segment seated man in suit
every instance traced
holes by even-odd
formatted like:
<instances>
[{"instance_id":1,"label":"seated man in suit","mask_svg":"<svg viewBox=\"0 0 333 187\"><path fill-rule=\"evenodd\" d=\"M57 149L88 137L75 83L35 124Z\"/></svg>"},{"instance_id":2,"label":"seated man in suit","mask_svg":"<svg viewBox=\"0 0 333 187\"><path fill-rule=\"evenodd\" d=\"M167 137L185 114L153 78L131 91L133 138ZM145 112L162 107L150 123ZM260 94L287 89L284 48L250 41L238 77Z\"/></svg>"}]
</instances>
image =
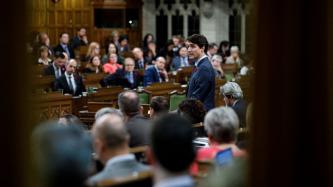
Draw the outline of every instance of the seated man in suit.
<instances>
[{"instance_id":1,"label":"seated man in suit","mask_svg":"<svg viewBox=\"0 0 333 187\"><path fill-rule=\"evenodd\" d=\"M133 147L147 145L149 141L148 139L150 127L151 126L150 122L147 118L142 115L142 107L140 106L140 102L138 94L133 91L129 90L123 92L118 95L118 105L120 110L123 114L124 116L124 120L126 124L127 131L129 132L131 138L129 144L130 147Z\"/></svg>"},{"instance_id":2,"label":"seated man in suit","mask_svg":"<svg viewBox=\"0 0 333 187\"><path fill-rule=\"evenodd\" d=\"M242 128L246 127L246 116L247 104L245 100L243 100L243 95L242 91L240 87L237 83L233 82L227 82L227 83L222 86L221 85L220 91L223 96L224 96L224 100L226 105L232 107L236 113L239 119L240 125L241 129Z\"/></svg>"},{"instance_id":3,"label":"seated man in suit","mask_svg":"<svg viewBox=\"0 0 333 187\"><path fill-rule=\"evenodd\" d=\"M75 71L77 66L77 63L73 58L66 63L66 72L60 77L56 79L55 84L55 89L58 90L62 89L63 90L63 94L71 94L74 96L82 95L82 91L83 93L85 91L85 87L83 83L82 79L83 78L76 74L75 75Z\"/></svg>"},{"instance_id":4,"label":"seated man in suit","mask_svg":"<svg viewBox=\"0 0 333 187\"><path fill-rule=\"evenodd\" d=\"M176 114L168 114L157 119L152 126L151 137L151 152L150 152L153 170L154 172L154 178L155 186L178 187L194 187L195 185L193 180L188 171L190 166L193 161L195 157L195 151L194 146L192 142L193 138L193 132L192 125L189 121L182 117Z\"/></svg>"},{"instance_id":5,"label":"seated man in suit","mask_svg":"<svg viewBox=\"0 0 333 187\"><path fill-rule=\"evenodd\" d=\"M158 82L168 82L168 75L165 69L165 67L166 61L164 57L158 57L155 62L155 65L147 68L144 73L144 86L147 86L153 83Z\"/></svg>"},{"instance_id":6,"label":"seated man in suit","mask_svg":"<svg viewBox=\"0 0 333 187\"><path fill-rule=\"evenodd\" d=\"M54 78L59 78L60 76L64 74L65 68L63 67L66 62L66 57L63 53L58 51L59 52L55 52L54 58L55 58L53 62L48 66L44 69L43 75L47 75L45 76L52 75L56 77Z\"/></svg>"},{"instance_id":7,"label":"seated man in suit","mask_svg":"<svg viewBox=\"0 0 333 187\"><path fill-rule=\"evenodd\" d=\"M60 51L61 52L65 52L68 56L70 59L74 59L75 57L75 56L74 52L72 48L69 44L69 34L65 32L64 32L62 33L61 33L59 37L60 37L60 44L58 45L54 48L54 52Z\"/></svg>"},{"instance_id":8,"label":"seated man in suit","mask_svg":"<svg viewBox=\"0 0 333 187\"><path fill-rule=\"evenodd\" d=\"M171 65L172 70L177 70L182 67L190 66L189 60L188 59L188 55L186 46L181 46L178 52L178 55L173 58Z\"/></svg>"},{"instance_id":9,"label":"seated man in suit","mask_svg":"<svg viewBox=\"0 0 333 187\"><path fill-rule=\"evenodd\" d=\"M113 74L111 74L105 77L101 82L102 86L117 85L115 86L119 85L125 88L129 88L132 89L137 88L140 83L141 81L142 83L142 78L136 70L134 70L135 62L134 64L134 59L133 59L129 57L124 60L124 68L120 69L119 69Z\"/></svg>"},{"instance_id":10,"label":"seated man in suit","mask_svg":"<svg viewBox=\"0 0 333 187\"><path fill-rule=\"evenodd\" d=\"M148 171L149 167L144 165L140 163L136 160L134 155L129 153L129 148L128 144L130 137L127 131L123 121L119 115L113 114L105 114L98 119L94 125L92 130L92 134L94 138L94 146L96 155L98 159L102 162L105 167L102 171L93 176L88 179L88 185L95 185L99 182L108 179L113 179L118 177L122 177L131 176L137 172Z\"/></svg>"},{"instance_id":11,"label":"seated man in suit","mask_svg":"<svg viewBox=\"0 0 333 187\"><path fill-rule=\"evenodd\" d=\"M144 54L141 48L137 47L135 47L132 51L133 55L134 53L135 61L135 69L141 70L146 68L148 64L147 63L146 59L144 58Z\"/></svg>"},{"instance_id":12,"label":"seated man in suit","mask_svg":"<svg viewBox=\"0 0 333 187\"><path fill-rule=\"evenodd\" d=\"M86 33L86 29L82 27L82 28L79 29L77 33L77 36L73 37L71 43L72 48L75 49L79 48L81 46L86 46L88 45L88 41Z\"/></svg>"}]
</instances>

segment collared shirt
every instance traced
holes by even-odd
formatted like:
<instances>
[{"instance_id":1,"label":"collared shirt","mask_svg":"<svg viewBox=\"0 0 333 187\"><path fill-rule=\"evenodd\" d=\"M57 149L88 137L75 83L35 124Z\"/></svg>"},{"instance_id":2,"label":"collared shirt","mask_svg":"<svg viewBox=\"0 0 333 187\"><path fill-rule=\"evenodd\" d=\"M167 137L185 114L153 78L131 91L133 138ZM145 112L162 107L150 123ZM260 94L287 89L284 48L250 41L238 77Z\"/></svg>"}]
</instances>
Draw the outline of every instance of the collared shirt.
<instances>
[{"instance_id":1,"label":"collared shirt","mask_svg":"<svg viewBox=\"0 0 333 187\"><path fill-rule=\"evenodd\" d=\"M160 70L155 66L154 67L156 70L158 74L159 82L162 82L162 78L160 74Z\"/></svg>"},{"instance_id":2,"label":"collared shirt","mask_svg":"<svg viewBox=\"0 0 333 187\"><path fill-rule=\"evenodd\" d=\"M106 164L105 168L107 168L115 163L123 161L131 160L135 160L135 156L132 154L124 154L126 155L121 155L113 157L106 162Z\"/></svg>"},{"instance_id":3,"label":"collared shirt","mask_svg":"<svg viewBox=\"0 0 333 187\"><path fill-rule=\"evenodd\" d=\"M187 57L180 57L181 61L181 65L179 66L184 67L188 66L188 61Z\"/></svg>"},{"instance_id":4,"label":"collared shirt","mask_svg":"<svg viewBox=\"0 0 333 187\"><path fill-rule=\"evenodd\" d=\"M207 55L203 55L202 57L195 62L195 66L197 67L199 62L203 59L207 57Z\"/></svg>"},{"instance_id":5,"label":"collared shirt","mask_svg":"<svg viewBox=\"0 0 333 187\"><path fill-rule=\"evenodd\" d=\"M62 75L61 68L59 68L53 63L52 63L55 73L55 77L58 78Z\"/></svg>"},{"instance_id":6,"label":"collared shirt","mask_svg":"<svg viewBox=\"0 0 333 187\"><path fill-rule=\"evenodd\" d=\"M65 44L61 44L62 47L66 52L68 56L69 57L70 57L70 53L68 47L69 46Z\"/></svg>"},{"instance_id":7,"label":"collared shirt","mask_svg":"<svg viewBox=\"0 0 333 187\"><path fill-rule=\"evenodd\" d=\"M153 186L155 187L175 187L190 186L194 186L194 182L192 178L188 175L182 175L180 176L168 178L165 179L160 181Z\"/></svg>"},{"instance_id":8,"label":"collared shirt","mask_svg":"<svg viewBox=\"0 0 333 187\"><path fill-rule=\"evenodd\" d=\"M133 72L126 72L125 76L126 76L127 79L132 85L134 81L133 75Z\"/></svg>"},{"instance_id":9,"label":"collared shirt","mask_svg":"<svg viewBox=\"0 0 333 187\"><path fill-rule=\"evenodd\" d=\"M72 83L73 89L74 94L76 90L76 83L75 85L74 75L72 74L70 75L66 73L68 72L65 72L65 74L68 85L70 85L70 82L69 81L73 82Z\"/></svg>"}]
</instances>

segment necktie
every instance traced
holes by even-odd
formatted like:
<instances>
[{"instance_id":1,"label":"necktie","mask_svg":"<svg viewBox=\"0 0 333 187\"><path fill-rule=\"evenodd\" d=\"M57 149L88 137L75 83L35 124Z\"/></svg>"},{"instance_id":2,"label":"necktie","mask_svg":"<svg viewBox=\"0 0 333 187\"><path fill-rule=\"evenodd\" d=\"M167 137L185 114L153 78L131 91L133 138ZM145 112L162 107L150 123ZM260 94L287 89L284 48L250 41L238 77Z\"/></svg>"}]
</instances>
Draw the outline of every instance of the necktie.
<instances>
[{"instance_id":1,"label":"necktie","mask_svg":"<svg viewBox=\"0 0 333 187\"><path fill-rule=\"evenodd\" d=\"M69 82L69 87L72 93L74 94L74 88L72 83L71 76L68 76Z\"/></svg>"},{"instance_id":2,"label":"necktie","mask_svg":"<svg viewBox=\"0 0 333 187\"><path fill-rule=\"evenodd\" d=\"M56 68L55 70L55 74L56 78L59 78L60 77L59 72L59 68Z\"/></svg>"},{"instance_id":3,"label":"necktie","mask_svg":"<svg viewBox=\"0 0 333 187\"><path fill-rule=\"evenodd\" d=\"M133 77L133 73L131 72L127 72L126 75L128 81L129 81L132 85L134 81Z\"/></svg>"},{"instance_id":4,"label":"necktie","mask_svg":"<svg viewBox=\"0 0 333 187\"><path fill-rule=\"evenodd\" d=\"M140 69L143 69L144 67L143 61L141 60L140 59L139 64Z\"/></svg>"},{"instance_id":5,"label":"necktie","mask_svg":"<svg viewBox=\"0 0 333 187\"><path fill-rule=\"evenodd\" d=\"M68 56L69 58L70 56L69 50L67 45L65 45L64 48Z\"/></svg>"}]
</instances>

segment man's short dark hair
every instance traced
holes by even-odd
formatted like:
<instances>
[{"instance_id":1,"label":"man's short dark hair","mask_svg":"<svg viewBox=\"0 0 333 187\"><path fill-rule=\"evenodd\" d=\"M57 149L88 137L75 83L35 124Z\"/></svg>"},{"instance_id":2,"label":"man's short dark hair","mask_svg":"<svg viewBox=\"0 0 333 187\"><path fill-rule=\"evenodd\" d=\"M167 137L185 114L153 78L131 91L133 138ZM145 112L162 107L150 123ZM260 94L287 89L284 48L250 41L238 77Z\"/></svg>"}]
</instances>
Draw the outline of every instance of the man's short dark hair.
<instances>
[{"instance_id":1,"label":"man's short dark hair","mask_svg":"<svg viewBox=\"0 0 333 187\"><path fill-rule=\"evenodd\" d=\"M155 113L165 113L169 111L169 102L167 98L162 96L156 96L152 98L150 103L150 107L154 110Z\"/></svg>"},{"instance_id":2,"label":"man's short dark hair","mask_svg":"<svg viewBox=\"0 0 333 187\"><path fill-rule=\"evenodd\" d=\"M40 126L34 131L33 138L33 143L37 169L41 177L43 184L42 186L56 187L61 186L65 187L76 186L84 186L84 180L88 177L92 151L91 140L87 134L81 129L76 126L62 126L55 123L53 124L44 124Z\"/></svg>"},{"instance_id":3,"label":"man's short dark hair","mask_svg":"<svg viewBox=\"0 0 333 187\"><path fill-rule=\"evenodd\" d=\"M140 102L138 94L136 92L129 90L123 92L118 95L118 102L119 108L123 114L131 117L136 115L139 114L140 108Z\"/></svg>"},{"instance_id":4,"label":"man's short dark hair","mask_svg":"<svg viewBox=\"0 0 333 187\"><path fill-rule=\"evenodd\" d=\"M198 48L203 48L204 46L204 52L206 53L208 49L208 43L207 38L203 35L198 34L194 34L190 36L187 40L191 42L192 43L196 44L200 47Z\"/></svg>"},{"instance_id":5,"label":"man's short dark hair","mask_svg":"<svg viewBox=\"0 0 333 187\"><path fill-rule=\"evenodd\" d=\"M58 58L65 59L65 55L62 53L64 52L56 51L54 55L54 58L57 59Z\"/></svg>"},{"instance_id":6,"label":"man's short dark hair","mask_svg":"<svg viewBox=\"0 0 333 187\"><path fill-rule=\"evenodd\" d=\"M66 32L62 32L59 34L59 38L60 38L65 34L70 35Z\"/></svg>"},{"instance_id":7,"label":"man's short dark hair","mask_svg":"<svg viewBox=\"0 0 333 187\"><path fill-rule=\"evenodd\" d=\"M203 122L206 114L206 109L205 111L203 103L199 100L193 98L189 98L189 99L184 100L179 104L178 109L178 113L185 117L186 118L193 124Z\"/></svg>"},{"instance_id":8,"label":"man's short dark hair","mask_svg":"<svg viewBox=\"0 0 333 187\"><path fill-rule=\"evenodd\" d=\"M173 173L186 171L195 158L195 153L192 141L193 139L193 134L192 125L189 121L182 117L176 114L167 114L162 116L155 121L154 122L152 131L151 136L151 140L152 150L155 157L158 162L163 168L169 172Z\"/></svg>"}]
</instances>

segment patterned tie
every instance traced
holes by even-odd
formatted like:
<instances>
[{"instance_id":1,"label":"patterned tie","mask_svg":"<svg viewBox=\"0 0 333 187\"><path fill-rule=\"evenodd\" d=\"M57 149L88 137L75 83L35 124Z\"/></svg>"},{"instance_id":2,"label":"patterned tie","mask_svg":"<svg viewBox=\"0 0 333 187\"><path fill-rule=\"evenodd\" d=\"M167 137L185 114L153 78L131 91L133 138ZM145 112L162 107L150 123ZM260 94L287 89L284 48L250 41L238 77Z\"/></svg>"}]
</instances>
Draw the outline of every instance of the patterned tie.
<instances>
[{"instance_id":1,"label":"patterned tie","mask_svg":"<svg viewBox=\"0 0 333 187\"><path fill-rule=\"evenodd\" d=\"M72 82L70 74L68 77L69 81L69 87L73 95L74 95L74 88Z\"/></svg>"},{"instance_id":2,"label":"patterned tie","mask_svg":"<svg viewBox=\"0 0 333 187\"><path fill-rule=\"evenodd\" d=\"M128 81L129 81L132 85L134 81L133 77L133 73L131 72L127 72L126 75Z\"/></svg>"},{"instance_id":3,"label":"patterned tie","mask_svg":"<svg viewBox=\"0 0 333 187\"><path fill-rule=\"evenodd\" d=\"M68 56L69 58L70 56L69 50L67 45L65 45L64 48Z\"/></svg>"}]
</instances>

